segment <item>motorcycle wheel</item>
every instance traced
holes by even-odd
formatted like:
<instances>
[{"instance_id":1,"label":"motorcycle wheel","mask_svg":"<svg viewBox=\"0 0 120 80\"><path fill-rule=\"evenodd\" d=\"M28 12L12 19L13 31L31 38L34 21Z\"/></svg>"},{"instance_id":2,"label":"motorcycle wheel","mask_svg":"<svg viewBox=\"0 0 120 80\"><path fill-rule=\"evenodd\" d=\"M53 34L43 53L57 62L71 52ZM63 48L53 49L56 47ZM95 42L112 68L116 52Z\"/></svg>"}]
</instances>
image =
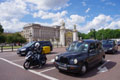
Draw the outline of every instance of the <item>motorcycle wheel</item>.
<instances>
[{"instance_id":1,"label":"motorcycle wheel","mask_svg":"<svg viewBox=\"0 0 120 80\"><path fill-rule=\"evenodd\" d=\"M45 58L42 62L42 65L45 65L46 64L46 60Z\"/></svg>"},{"instance_id":2,"label":"motorcycle wheel","mask_svg":"<svg viewBox=\"0 0 120 80\"><path fill-rule=\"evenodd\" d=\"M30 68L30 62L29 61L25 61L23 65L23 66L26 70Z\"/></svg>"}]
</instances>

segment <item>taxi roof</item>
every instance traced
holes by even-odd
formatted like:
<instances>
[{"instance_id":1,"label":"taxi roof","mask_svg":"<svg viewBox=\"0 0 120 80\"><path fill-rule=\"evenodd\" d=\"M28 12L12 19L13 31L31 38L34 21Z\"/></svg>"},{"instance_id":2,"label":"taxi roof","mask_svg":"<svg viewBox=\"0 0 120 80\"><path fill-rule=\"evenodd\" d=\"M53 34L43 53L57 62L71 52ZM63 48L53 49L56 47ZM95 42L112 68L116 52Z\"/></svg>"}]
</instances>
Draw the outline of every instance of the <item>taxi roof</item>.
<instances>
[{"instance_id":1,"label":"taxi roof","mask_svg":"<svg viewBox=\"0 0 120 80\"><path fill-rule=\"evenodd\" d=\"M84 42L89 43L100 42L99 40L82 40L78 41L74 41L74 43L79 42Z\"/></svg>"}]
</instances>

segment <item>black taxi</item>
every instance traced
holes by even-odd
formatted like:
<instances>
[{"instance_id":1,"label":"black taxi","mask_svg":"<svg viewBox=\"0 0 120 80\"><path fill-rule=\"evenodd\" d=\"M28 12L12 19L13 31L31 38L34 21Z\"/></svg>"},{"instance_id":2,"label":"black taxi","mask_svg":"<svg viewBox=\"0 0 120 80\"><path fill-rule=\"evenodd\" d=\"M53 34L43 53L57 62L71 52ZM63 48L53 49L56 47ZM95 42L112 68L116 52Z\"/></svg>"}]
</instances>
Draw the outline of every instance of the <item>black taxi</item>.
<instances>
[{"instance_id":1,"label":"black taxi","mask_svg":"<svg viewBox=\"0 0 120 80\"><path fill-rule=\"evenodd\" d=\"M94 40L84 40L82 41L76 41L71 44L70 45L66 50L68 50L64 53L60 53L62 54L56 56L55 59L54 64L56 68L60 71L65 71L70 72L83 74L86 73L88 68L92 67L101 62L104 62L105 58L105 54L103 48L102 50L102 45L100 41Z\"/></svg>"}]
</instances>

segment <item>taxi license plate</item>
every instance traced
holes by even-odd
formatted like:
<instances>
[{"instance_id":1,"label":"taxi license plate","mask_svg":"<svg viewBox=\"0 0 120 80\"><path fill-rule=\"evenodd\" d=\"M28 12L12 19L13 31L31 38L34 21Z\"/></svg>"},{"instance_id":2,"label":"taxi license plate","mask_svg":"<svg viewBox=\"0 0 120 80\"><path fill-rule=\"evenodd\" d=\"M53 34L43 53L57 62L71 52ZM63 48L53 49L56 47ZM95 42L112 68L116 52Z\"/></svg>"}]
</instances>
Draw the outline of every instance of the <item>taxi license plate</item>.
<instances>
[{"instance_id":1,"label":"taxi license plate","mask_svg":"<svg viewBox=\"0 0 120 80\"><path fill-rule=\"evenodd\" d=\"M66 70L68 69L65 67L59 66L59 69Z\"/></svg>"}]
</instances>

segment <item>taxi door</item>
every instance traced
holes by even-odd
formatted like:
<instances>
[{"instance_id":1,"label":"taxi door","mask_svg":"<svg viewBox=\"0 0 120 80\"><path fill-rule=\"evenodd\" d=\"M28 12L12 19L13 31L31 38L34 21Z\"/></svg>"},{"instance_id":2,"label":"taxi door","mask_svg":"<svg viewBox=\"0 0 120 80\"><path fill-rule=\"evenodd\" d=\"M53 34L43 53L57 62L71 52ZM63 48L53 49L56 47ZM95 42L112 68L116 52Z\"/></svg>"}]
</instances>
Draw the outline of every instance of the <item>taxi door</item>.
<instances>
[{"instance_id":1,"label":"taxi door","mask_svg":"<svg viewBox=\"0 0 120 80\"><path fill-rule=\"evenodd\" d=\"M89 46L88 55L88 59L87 60L90 67L94 66L97 62L97 54L96 56L97 53L95 43L91 43Z\"/></svg>"}]
</instances>

